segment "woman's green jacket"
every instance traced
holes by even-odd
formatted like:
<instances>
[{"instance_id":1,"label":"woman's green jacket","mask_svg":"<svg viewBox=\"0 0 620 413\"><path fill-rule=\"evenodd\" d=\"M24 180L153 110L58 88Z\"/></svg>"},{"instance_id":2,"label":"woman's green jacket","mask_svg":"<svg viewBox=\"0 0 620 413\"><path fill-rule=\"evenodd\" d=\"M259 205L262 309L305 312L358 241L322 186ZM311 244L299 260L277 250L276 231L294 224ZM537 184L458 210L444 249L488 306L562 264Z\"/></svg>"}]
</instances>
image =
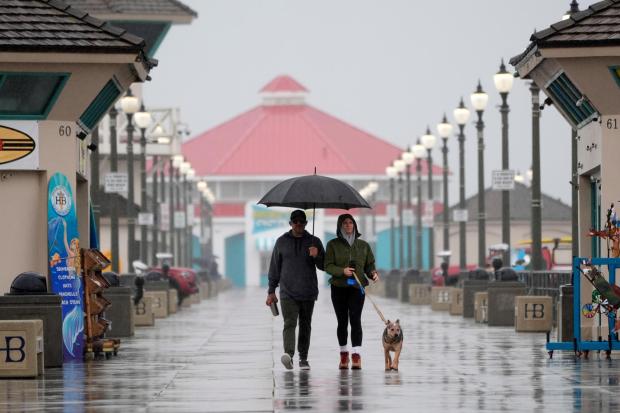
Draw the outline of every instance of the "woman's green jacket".
<instances>
[{"instance_id":1,"label":"woman's green jacket","mask_svg":"<svg viewBox=\"0 0 620 413\"><path fill-rule=\"evenodd\" d=\"M344 238L336 238L331 240L327 243L325 257L324 268L327 273L331 275L329 282L332 285L338 287L347 287L347 278L355 279L351 277L344 276L344 268L348 266L351 261L354 261L357 276L365 287L369 284L367 277L371 278L371 274L375 269L375 260L374 255L368 243L358 238L350 245ZM359 288L359 285L355 281L354 286Z\"/></svg>"}]
</instances>

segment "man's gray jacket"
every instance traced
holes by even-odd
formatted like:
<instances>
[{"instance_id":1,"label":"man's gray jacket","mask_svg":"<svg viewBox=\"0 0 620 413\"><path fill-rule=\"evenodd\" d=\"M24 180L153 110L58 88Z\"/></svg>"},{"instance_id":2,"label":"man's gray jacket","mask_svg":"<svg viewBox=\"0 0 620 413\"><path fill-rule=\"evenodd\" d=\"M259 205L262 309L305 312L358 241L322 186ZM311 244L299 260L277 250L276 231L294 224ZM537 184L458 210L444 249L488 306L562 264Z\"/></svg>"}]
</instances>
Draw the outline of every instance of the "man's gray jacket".
<instances>
[{"instance_id":1,"label":"man's gray jacket","mask_svg":"<svg viewBox=\"0 0 620 413\"><path fill-rule=\"evenodd\" d=\"M280 285L280 298L288 298L300 301L310 300L315 301L318 296L318 286L316 268L323 270L323 265L325 252L321 240L305 231L302 237L294 237L291 230L278 238L273 249L268 276L269 280L268 293L274 293L276 288ZM312 245L318 249L318 255L314 258L309 255L309 249Z\"/></svg>"}]
</instances>

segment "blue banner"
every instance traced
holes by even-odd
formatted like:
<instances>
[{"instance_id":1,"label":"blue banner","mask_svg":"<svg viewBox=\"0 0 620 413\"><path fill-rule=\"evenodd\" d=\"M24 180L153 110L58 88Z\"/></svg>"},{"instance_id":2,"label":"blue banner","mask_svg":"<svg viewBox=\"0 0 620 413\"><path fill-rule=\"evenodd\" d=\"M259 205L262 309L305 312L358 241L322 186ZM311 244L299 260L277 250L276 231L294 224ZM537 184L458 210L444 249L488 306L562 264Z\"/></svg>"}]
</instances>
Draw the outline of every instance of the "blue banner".
<instances>
[{"instance_id":1,"label":"blue banner","mask_svg":"<svg viewBox=\"0 0 620 413\"><path fill-rule=\"evenodd\" d=\"M80 270L80 254L78 226L74 199L69 181L63 174L57 173L51 177L48 187L48 250L51 290L62 297L62 321L63 353L65 361L83 358L84 340L83 287L79 274Z\"/></svg>"}]
</instances>

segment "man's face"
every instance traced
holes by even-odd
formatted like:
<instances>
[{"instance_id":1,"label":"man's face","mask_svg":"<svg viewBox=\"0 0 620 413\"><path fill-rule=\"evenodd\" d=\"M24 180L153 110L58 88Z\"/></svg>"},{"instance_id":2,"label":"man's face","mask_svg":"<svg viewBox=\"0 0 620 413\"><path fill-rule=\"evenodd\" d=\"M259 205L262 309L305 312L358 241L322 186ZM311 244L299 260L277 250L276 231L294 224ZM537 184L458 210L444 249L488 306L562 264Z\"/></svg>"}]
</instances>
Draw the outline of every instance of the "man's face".
<instances>
[{"instance_id":1,"label":"man's face","mask_svg":"<svg viewBox=\"0 0 620 413\"><path fill-rule=\"evenodd\" d=\"M294 219L289 222L291 226L294 235L295 235L299 236L303 234L307 221L299 218Z\"/></svg>"}]
</instances>

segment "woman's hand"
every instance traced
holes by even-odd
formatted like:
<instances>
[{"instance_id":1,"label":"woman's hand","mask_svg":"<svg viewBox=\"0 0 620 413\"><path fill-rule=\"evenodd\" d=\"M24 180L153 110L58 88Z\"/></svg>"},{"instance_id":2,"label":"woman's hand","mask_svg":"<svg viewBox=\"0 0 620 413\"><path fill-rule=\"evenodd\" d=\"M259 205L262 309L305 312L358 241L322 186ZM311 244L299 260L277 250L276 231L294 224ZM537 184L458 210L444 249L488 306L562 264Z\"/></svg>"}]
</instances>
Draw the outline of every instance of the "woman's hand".
<instances>
[{"instance_id":1,"label":"woman's hand","mask_svg":"<svg viewBox=\"0 0 620 413\"><path fill-rule=\"evenodd\" d=\"M343 272L345 276L349 277L353 276L354 272L355 272L355 268L347 267L345 267Z\"/></svg>"},{"instance_id":2,"label":"woman's hand","mask_svg":"<svg viewBox=\"0 0 620 413\"><path fill-rule=\"evenodd\" d=\"M373 282L377 283L380 279L378 272L375 270L371 272L371 277Z\"/></svg>"}]
</instances>

